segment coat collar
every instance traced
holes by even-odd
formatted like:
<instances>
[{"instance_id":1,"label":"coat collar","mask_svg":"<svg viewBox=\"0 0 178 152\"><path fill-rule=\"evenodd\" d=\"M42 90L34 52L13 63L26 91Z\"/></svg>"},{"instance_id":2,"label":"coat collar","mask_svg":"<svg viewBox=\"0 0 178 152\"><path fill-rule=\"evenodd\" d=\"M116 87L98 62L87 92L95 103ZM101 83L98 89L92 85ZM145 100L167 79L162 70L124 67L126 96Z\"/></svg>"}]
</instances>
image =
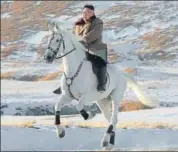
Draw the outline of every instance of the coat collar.
<instances>
[{"instance_id":1,"label":"coat collar","mask_svg":"<svg viewBox=\"0 0 178 152\"><path fill-rule=\"evenodd\" d=\"M85 24L85 20L84 22L83 18L81 18L75 22L75 25L81 25ZM88 21L90 23L97 18L96 17L95 15L91 17Z\"/></svg>"}]
</instances>

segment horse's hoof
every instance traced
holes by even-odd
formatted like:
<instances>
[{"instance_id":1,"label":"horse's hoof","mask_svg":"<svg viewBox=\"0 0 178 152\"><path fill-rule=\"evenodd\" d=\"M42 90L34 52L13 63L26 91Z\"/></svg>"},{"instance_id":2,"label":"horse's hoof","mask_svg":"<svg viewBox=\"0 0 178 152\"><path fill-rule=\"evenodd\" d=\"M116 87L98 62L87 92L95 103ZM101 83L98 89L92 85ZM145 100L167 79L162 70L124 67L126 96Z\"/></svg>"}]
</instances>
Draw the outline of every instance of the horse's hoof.
<instances>
[{"instance_id":1,"label":"horse's hoof","mask_svg":"<svg viewBox=\"0 0 178 152\"><path fill-rule=\"evenodd\" d=\"M59 133L59 138L63 138L65 135L65 129L60 135Z\"/></svg>"},{"instance_id":2,"label":"horse's hoof","mask_svg":"<svg viewBox=\"0 0 178 152\"><path fill-rule=\"evenodd\" d=\"M108 147L109 146L109 142L105 141L102 142L102 145L103 149L104 147Z\"/></svg>"},{"instance_id":3,"label":"horse's hoof","mask_svg":"<svg viewBox=\"0 0 178 152\"><path fill-rule=\"evenodd\" d=\"M57 137L62 138L65 136L65 131L63 127L57 127L56 129Z\"/></svg>"},{"instance_id":4,"label":"horse's hoof","mask_svg":"<svg viewBox=\"0 0 178 152\"><path fill-rule=\"evenodd\" d=\"M105 151L108 151L113 150L114 147L115 146L108 143L109 144L101 148Z\"/></svg>"}]
</instances>

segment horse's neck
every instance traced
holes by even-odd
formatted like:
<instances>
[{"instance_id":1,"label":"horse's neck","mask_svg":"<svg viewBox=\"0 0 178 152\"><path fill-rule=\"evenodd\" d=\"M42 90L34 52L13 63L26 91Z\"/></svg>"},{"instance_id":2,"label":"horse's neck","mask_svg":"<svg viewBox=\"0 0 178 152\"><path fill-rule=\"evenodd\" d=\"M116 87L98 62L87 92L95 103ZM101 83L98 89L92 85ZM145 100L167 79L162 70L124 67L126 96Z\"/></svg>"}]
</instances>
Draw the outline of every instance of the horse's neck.
<instances>
[{"instance_id":1,"label":"horse's neck","mask_svg":"<svg viewBox=\"0 0 178 152\"><path fill-rule=\"evenodd\" d=\"M64 37L66 49L65 47L65 53L69 52L70 51L75 48L76 48L73 52L67 55L63 58L64 71L67 77L72 77L76 72L79 66L85 57L85 52L79 48L75 42L70 38L72 37L68 38L70 37L66 35L66 37Z\"/></svg>"}]
</instances>

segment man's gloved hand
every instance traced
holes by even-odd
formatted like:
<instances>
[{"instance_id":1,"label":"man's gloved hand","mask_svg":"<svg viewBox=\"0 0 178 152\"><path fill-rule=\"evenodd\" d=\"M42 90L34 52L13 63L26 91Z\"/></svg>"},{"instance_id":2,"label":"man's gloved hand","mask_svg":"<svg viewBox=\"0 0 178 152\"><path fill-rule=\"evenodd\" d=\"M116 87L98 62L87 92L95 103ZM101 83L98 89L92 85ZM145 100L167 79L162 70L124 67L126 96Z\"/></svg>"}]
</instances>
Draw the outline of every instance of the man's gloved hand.
<instances>
[{"instance_id":1,"label":"man's gloved hand","mask_svg":"<svg viewBox=\"0 0 178 152\"><path fill-rule=\"evenodd\" d=\"M78 35L76 36L77 40L78 41L84 41L83 37Z\"/></svg>"}]
</instances>

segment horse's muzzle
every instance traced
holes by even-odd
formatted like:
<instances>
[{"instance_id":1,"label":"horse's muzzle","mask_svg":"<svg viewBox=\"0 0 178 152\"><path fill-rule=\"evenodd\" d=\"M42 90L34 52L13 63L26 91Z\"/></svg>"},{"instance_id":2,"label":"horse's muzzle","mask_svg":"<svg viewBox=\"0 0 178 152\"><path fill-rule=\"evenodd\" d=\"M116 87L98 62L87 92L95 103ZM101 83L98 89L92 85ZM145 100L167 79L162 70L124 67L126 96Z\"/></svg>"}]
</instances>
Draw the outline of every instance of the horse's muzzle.
<instances>
[{"instance_id":1,"label":"horse's muzzle","mask_svg":"<svg viewBox=\"0 0 178 152\"><path fill-rule=\"evenodd\" d=\"M46 53L44 56L44 61L45 59L47 63L52 63L54 59L54 54L50 53Z\"/></svg>"}]
</instances>

